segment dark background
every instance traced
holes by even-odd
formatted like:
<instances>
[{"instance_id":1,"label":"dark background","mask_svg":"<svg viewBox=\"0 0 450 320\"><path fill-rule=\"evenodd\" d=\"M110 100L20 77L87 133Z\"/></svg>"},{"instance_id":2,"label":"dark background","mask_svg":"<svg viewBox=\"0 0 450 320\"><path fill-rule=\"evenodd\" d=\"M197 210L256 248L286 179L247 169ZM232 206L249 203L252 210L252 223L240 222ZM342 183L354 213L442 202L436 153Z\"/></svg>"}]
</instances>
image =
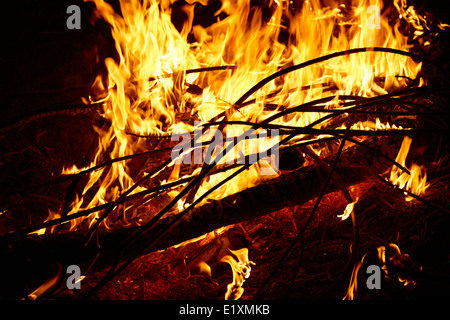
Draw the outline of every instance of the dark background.
<instances>
[{"instance_id":1,"label":"dark background","mask_svg":"<svg viewBox=\"0 0 450 320\"><path fill-rule=\"evenodd\" d=\"M67 107L68 104L81 103L80 96L86 96L88 86L95 76L98 70L96 46L99 41L100 28L92 26L89 21L95 5L78 0L48 1L15 1L6 9L2 10L1 25L1 41L2 45L0 61L1 78L0 97L1 101L0 114L0 128L14 121L40 112ZM65 11L70 4L75 4L81 7L81 30L69 30L66 26L66 20L69 16Z\"/></svg>"}]
</instances>

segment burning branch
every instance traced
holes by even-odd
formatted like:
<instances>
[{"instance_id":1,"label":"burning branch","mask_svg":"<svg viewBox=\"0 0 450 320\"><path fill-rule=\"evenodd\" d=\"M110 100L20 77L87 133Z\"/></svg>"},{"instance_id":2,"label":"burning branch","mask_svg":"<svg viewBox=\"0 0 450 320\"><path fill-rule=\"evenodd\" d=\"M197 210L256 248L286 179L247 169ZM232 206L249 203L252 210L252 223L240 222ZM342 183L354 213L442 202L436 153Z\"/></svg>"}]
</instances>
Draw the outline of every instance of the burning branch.
<instances>
[{"instance_id":1,"label":"burning branch","mask_svg":"<svg viewBox=\"0 0 450 320\"><path fill-rule=\"evenodd\" d=\"M296 205L310 200L319 195L321 187L320 174L320 166L312 166L299 169L220 200L211 201L195 208L183 215L168 216L159 220L144 232L142 228L129 229L111 234L100 234L98 240L101 245L99 252L94 243L84 249L84 236L73 234L65 241L66 235L49 235L40 237L51 247L55 245L65 250L56 253L58 259L63 263L72 257L75 252L79 252L80 260L76 262L81 266L89 265L99 253L94 265L96 270L109 266L116 260L114 256L123 261L131 261L145 253L166 248L189 239L195 238L218 228L258 217L279 210L284 207ZM370 167L382 173L392 163L379 157L376 153L361 152L360 147L350 147L343 151L341 165L337 165L335 171L341 178L344 185L349 186L364 180L373 175L366 167ZM382 146L381 152L391 153L394 148L390 139L376 145ZM326 192L338 191L340 186L331 180ZM128 245L117 255L117 243L122 243L128 239ZM376 142L384 138L376 138ZM399 146L400 141L395 145Z\"/></svg>"}]
</instances>

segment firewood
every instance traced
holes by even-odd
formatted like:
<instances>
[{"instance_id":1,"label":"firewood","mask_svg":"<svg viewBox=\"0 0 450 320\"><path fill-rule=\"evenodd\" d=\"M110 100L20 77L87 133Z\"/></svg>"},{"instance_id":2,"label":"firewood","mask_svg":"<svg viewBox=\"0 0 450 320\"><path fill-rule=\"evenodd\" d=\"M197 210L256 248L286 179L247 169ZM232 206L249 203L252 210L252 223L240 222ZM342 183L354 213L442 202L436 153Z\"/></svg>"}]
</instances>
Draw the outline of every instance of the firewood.
<instances>
[{"instance_id":1,"label":"firewood","mask_svg":"<svg viewBox=\"0 0 450 320\"><path fill-rule=\"evenodd\" d=\"M3 248L7 247L14 240L14 244L7 251L12 253L20 251L26 253L21 247L33 243L43 244L47 252L52 252L54 259L66 267L72 264L79 265L82 270L101 270L112 265L117 261L125 261L138 252L143 254L165 249L188 240L193 239L218 228L257 218L284 208L304 203L317 197L326 173L318 165L312 165L288 172L285 172L278 177L219 200L209 200L196 207L185 215L169 229L165 230L167 225L174 219L175 215L169 215L164 217L143 234L133 246L121 251L121 244L133 234L139 227L126 229L112 233L98 234L98 241L91 241L86 247L85 242L85 235L72 233L43 235L29 235L26 240L8 239L2 239L9 242ZM340 177L346 187L356 184L389 169L392 163L372 152L365 150L360 146L351 146L344 151L335 171ZM369 144L391 158L395 157L401 142L401 138L369 138ZM326 193L339 190L339 184L332 180ZM161 232L161 236L149 246L148 244ZM323 160L330 163L333 157ZM119 251L121 256L116 256Z\"/></svg>"}]
</instances>

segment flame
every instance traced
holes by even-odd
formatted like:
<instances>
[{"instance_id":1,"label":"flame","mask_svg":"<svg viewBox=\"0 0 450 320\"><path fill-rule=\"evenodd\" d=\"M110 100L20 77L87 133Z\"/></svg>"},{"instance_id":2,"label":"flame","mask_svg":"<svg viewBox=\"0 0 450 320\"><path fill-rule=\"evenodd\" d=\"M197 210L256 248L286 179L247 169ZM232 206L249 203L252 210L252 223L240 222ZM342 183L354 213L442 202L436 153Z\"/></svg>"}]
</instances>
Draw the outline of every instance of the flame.
<instances>
[{"instance_id":1,"label":"flame","mask_svg":"<svg viewBox=\"0 0 450 320\"><path fill-rule=\"evenodd\" d=\"M200 261L196 266L198 269L198 274L201 274L206 276L210 278L211 278L212 274L211 272L211 268L206 262L202 261Z\"/></svg>"},{"instance_id":2,"label":"flame","mask_svg":"<svg viewBox=\"0 0 450 320\"><path fill-rule=\"evenodd\" d=\"M29 233L32 234L42 235L45 234L46 232L50 232L51 233L55 231L57 227L56 224L49 229L47 231L47 228L42 228L36 231ZM49 214L45 221L44 222L50 221L54 219L60 218L61 216L58 212L54 212L50 210L48 210Z\"/></svg>"},{"instance_id":3,"label":"flame","mask_svg":"<svg viewBox=\"0 0 450 320\"><path fill-rule=\"evenodd\" d=\"M389 181L394 185L401 189L406 190L414 194L418 195L422 195L428 187L426 180L426 175L425 171L422 172L421 168L417 164L412 164L409 170L410 174L401 170L399 167L395 166L391 169ZM409 136L405 136L402 143L401 147L395 160L397 162L404 167L406 167L405 163L409 150L412 140ZM407 196L405 201L410 201L414 199L413 197Z\"/></svg>"},{"instance_id":4,"label":"flame","mask_svg":"<svg viewBox=\"0 0 450 320\"><path fill-rule=\"evenodd\" d=\"M399 247L393 243L389 243L389 263L390 267L399 268L405 269L414 267L414 263L408 254L402 254ZM362 258L362 259L354 264L347 293L343 300L354 300L356 295L358 286L357 279L358 273L362 265L367 254L367 252ZM385 272L386 277L390 276L389 275L386 260L386 250L385 246L378 246L377 249L378 256L378 260L381 265L381 269ZM405 278L399 277L401 276L396 276L397 280L405 286L411 285L415 285L416 283L413 279ZM422 271L421 265L418 270Z\"/></svg>"},{"instance_id":5,"label":"flame","mask_svg":"<svg viewBox=\"0 0 450 320\"><path fill-rule=\"evenodd\" d=\"M227 263L231 266L233 274L233 282L227 285L227 291L225 295L225 300L235 300L239 299L242 295L244 291L242 287L245 280L250 276L251 268L251 264L255 264L248 259L248 248L244 248L237 250L229 250L237 259L230 255L226 255L220 260Z\"/></svg>"},{"instance_id":6,"label":"flame","mask_svg":"<svg viewBox=\"0 0 450 320\"><path fill-rule=\"evenodd\" d=\"M347 204L346 208L345 209L343 214L336 217L341 218L342 221L346 220L353 212L354 208L354 206L357 202L359 200L358 196L355 201Z\"/></svg>"},{"instance_id":7,"label":"flame","mask_svg":"<svg viewBox=\"0 0 450 320\"><path fill-rule=\"evenodd\" d=\"M92 167L92 163L91 166L83 167L84 168L79 168L75 165L70 166L62 169L61 175L66 175L77 174L82 171L89 169Z\"/></svg>"},{"instance_id":8,"label":"flame","mask_svg":"<svg viewBox=\"0 0 450 320\"><path fill-rule=\"evenodd\" d=\"M402 126L398 126L394 124L391 126L389 122L385 123L382 123L379 118L376 118L375 121L368 120L366 121L359 121L353 124L351 127L352 130L363 130L367 131L386 130L400 130L404 128ZM345 129L346 127L341 125L340 129Z\"/></svg>"},{"instance_id":9,"label":"flame","mask_svg":"<svg viewBox=\"0 0 450 320\"><path fill-rule=\"evenodd\" d=\"M99 75L93 84L91 102L102 103L101 115L109 125L95 128L99 136L95 157L88 169L109 160L132 155L150 149L145 139L139 139L136 135L161 135L195 131L201 127L181 119L198 120L204 124L225 111L225 121L261 122L277 113L281 108L285 109L328 96L334 99L322 106L331 109L342 109L340 95L371 97L391 92L408 84L408 79L415 79L422 66L408 57L385 52L361 52L327 60L287 74L268 83L248 98L254 101L238 108L234 104L254 85L281 69L332 53L362 47L382 47L409 51L408 36L401 33L400 21L390 19L395 12L404 9L403 1L395 7L384 8L382 0L347 1L345 5L334 1L311 0L302 2L301 6L291 1L265 1L258 7L251 5L251 0L224 0L220 9L215 12L216 21L208 26L194 25L195 6L206 5L208 1L190 1L181 8L188 17L178 30L171 21L174 0L120 0L121 14L116 13L111 5L103 0L87 0L95 3L97 16L105 20L110 26L118 58L105 58L107 76ZM91 173L83 190L71 206L67 215L116 200L135 183L126 159L102 167ZM210 194L207 199L220 199L279 175L275 157L271 155L259 161ZM279 136L240 141L217 164L235 163L255 152L263 152L281 141ZM166 167L151 177L152 181L175 181L183 171L181 159L205 150L200 143L209 141L218 130L217 126L205 130L194 146ZM302 127L308 125L324 116L323 112L298 112L275 119L270 124ZM210 175L202 181L193 198L197 199L219 182L232 174L238 168ZM99 216L98 212L86 216L71 220L71 231L91 226ZM369 120L353 125L364 130L396 129L395 125ZM232 140L247 131L251 125L227 125L222 134ZM217 66L234 66L230 69L200 73L187 70ZM371 24L374 17L369 8L380 8L380 15L375 27ZM186 198L182 198L172 210L179 212L184 209ZM63 169L63 174L79 173L81 169L75 167ZM106 229L110 228L114 220L108 217L100 225ZM188 177L199 173L200 168L194 166ZM146 186L138 186L131 194L145 190ZM276 105L275 110L265 108L265 104ZM180 191L170 190L169 197L175 196ZM222 147L231 146L232 141L227 141ZM170 176L162 174L171 169ZM326 121L319 128L327 126Z\"/></svg>"},{"instance_id":10,"label":"flame","mask_svg":"<svg viewBox=\"0 0 450 320\"><path fill-rule=\"evenodd\" d=\"M346 296L342 299L345 300L354 300L355 297L357 292L357 279L358 273L363 263L364 259L366 255L364 255L361 260L361 261L356 262L353 267L349 285Z\"/></svg>"},{"instance_id":11,"label":"flame","mask_svg":"<svg viewBox=\"0 0 450 320\"><path fill-rule=\"evenodd\" d=\"M414 264L412 260L408 254L402 254L399 247L393 243L389 243L389 266L396 268L404 268L409 267ZM377 247L378 255L378 259L380 263L382 263L381 269L384 270L387 278L389 276L386 259L386 247L384 246ZM398 281L402 283L405 286L412 285L416 285L416 282L412 279L404 278L397 276ZM419 270L422 270L422 267L420 265Z\"/></svg>"},{"instance_id":12,"label":"flame","mask_svg":"<svg viewBox=\"0 0 450 320\"><path fill-rule=\"evenodd\" d=\"M63 269L61 264L57 263L57 270L55 274L48 279L31 293L27 295L30 300L36 300L48 291L53 288L57 285L63 273Z\"/></svg>"}]
</instances>

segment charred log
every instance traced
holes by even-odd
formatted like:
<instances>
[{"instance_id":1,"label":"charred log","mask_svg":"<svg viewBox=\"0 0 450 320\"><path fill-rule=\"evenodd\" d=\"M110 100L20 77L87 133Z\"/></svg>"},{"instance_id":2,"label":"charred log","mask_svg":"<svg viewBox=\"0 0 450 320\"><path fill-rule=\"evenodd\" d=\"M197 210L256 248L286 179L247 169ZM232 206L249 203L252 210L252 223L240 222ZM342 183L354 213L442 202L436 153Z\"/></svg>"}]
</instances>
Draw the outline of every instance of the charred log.
<instances>
[{"instance_id":1,"label":"charred log","mask_svg":"<svg viewBox=\"0 0 450 320\"><path fill-rule=\"evenodd\" d=\"M196 207L185 215L171 227L167 228L176 216L165 216L145 232L130 246L123 247L123 244L141 227L125 229L123 231L98 235L97 241L91 241L87 246L85 235L72 233L44 235L40 236L30 235L20 239L3 237L2 242L2 256L11 263L3 266L5 274L16 275L11 277L11 287L6 284L1 296L20 293L9 290L17 287L16 281L24 272L32 275L32 272L26 271L37 260L27 257L32 252L34 257L41 256L39 264L62 265L64 269L73 264L78 265L84 271L101 270L127 260L134 256L165 249L188 240L193 239L221 227L257 218L284 208L304 203L318 196L327 172L317 164L285 172L278 177L219 200L210 200ZM361 146L356 145L346 148L334 172L342 180L338 183L334 178L330 183L327 193L339 190L342 185L348 187L384 172L393 164L375 152L369 152ZM370 145L389 157L394 158L401 143L401 138L376 138L370 140ZM323 160L329 164L333 161L333 156Z\"/></svg>"}]
</instances>

